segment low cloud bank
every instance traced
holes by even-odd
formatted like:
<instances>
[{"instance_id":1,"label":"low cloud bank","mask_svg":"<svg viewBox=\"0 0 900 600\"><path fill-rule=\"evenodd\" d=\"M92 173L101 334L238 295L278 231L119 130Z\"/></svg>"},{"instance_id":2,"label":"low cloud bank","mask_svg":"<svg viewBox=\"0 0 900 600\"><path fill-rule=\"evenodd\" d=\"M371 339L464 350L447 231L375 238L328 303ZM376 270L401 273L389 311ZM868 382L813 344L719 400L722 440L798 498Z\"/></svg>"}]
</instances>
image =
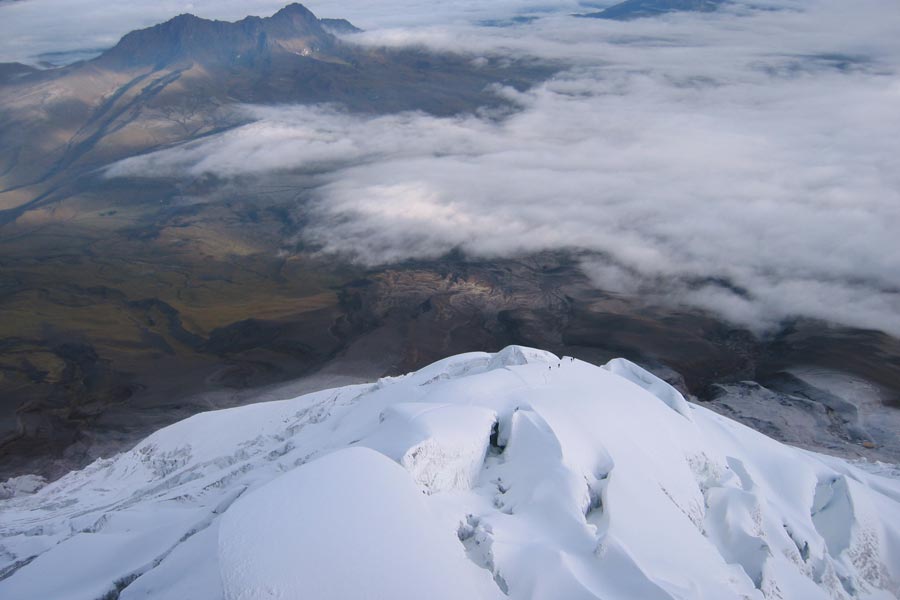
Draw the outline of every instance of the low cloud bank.
<instances>
[{"instance_id":1,"label":"low cloud bank","mask_svg":"<svg viewBox=\"0 0 900 600\"><path fill-rule=\"evenodd\" d=\"M481 257L511 256L543 250L574 249L590 251L583 267L600 286L710 309L736 322L762 330L795 315L900 333L900 172L895 165L900 154L900 47L897 9L890 0L824 1L780 2L778 11L740 9L627 23L611 23L557 16L507 30L463 27L380 30L368 35L368 43L419 43L474 53L524 53L568 61L572 69L536 89L523 93L497 88L520 109L501 118L483 115L437 118L417 113L365 118L327 107L246 108L257 121L206 141L123 161L111 168L110 175L165 175L215 173L223 177L295 169L327 171L303 235L328 251L370 264L441 255L456 248Z\"/></svg>"}]
</instances>

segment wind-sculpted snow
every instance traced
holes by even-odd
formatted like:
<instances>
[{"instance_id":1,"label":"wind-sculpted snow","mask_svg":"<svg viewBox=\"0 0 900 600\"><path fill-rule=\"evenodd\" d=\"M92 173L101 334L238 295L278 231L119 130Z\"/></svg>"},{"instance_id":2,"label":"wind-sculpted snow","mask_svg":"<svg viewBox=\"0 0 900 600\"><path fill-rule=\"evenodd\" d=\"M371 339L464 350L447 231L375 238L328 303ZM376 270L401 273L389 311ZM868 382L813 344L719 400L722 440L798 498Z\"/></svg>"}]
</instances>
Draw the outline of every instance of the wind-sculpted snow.
<instances>
[{"instance_id":1,"label":"wind-sculpted snow","mask_svg":"<svg viewBox=\"0 0 900 600\"><path fill-rule=\"evenodd\" d=\"M457 541L436 523L420 490L399 464L368 448L346 448L329 454L303 468L295 469L247 495L224 515L219 537L219 559L226 597L238 600L254 600L264 598L382 598L425 597L435 600L449 600L477 597L477 589L470 585L469 567Z\"/></svg>"},{"instance_id":2,"label":"wind-sculpted snow","mask_svg":"<svg viewBox=\"0 0 900 600\"><path fill-rule=\"evenodd\" d=\"M411 374L280 401L197 415L153 434L129 452L90 465L36 491L0 500L0 598L131 599L402 598L627 599L891 599L900 593L900 481L862 470L845 461L789 447L685 400L677 391L627 360L612 361L605 368L535 350L511 346L498 354L472 353L449 358Z\"/></svg>"}]
</instances>

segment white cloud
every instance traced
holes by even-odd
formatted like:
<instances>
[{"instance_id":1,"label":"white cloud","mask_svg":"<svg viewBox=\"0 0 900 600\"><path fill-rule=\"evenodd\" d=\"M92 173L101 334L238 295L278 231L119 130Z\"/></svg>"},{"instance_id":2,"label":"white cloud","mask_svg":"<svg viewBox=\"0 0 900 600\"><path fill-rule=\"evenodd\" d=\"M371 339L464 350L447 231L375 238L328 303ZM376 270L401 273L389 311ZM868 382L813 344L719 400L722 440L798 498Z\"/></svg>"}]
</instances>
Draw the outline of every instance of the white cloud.
<instances>
[{"instance_id":1,"label":"white cloud","mask_svg":"<svg viewBox=\"0 0 900 600\"><path fill-rule=\"evenodd\" d=\"M552 17L527 27L489 31L468 27L379 30L368 35L370 43L419 43L478 52L526 53L569 61L571 70L527 93L503 90L521 109L499 120L475 115L441 119L418 113L365 118L325 107L248 108L256 122L210 140L119 163L112 174L160 174L214 172L224 176L287 169L328 170L311 211L305 236L330 251L372 264L439 255L456 248L487 258L569 247L591 251L584 268L601 285L708 308L740 323L763 327L795 314L900 333L900 173L895 165L900 152L900 97L898 19L891 0L846 3L824 0L791 3L805 10L682 16L624 24Z\"/></svg>"}]
</instances>

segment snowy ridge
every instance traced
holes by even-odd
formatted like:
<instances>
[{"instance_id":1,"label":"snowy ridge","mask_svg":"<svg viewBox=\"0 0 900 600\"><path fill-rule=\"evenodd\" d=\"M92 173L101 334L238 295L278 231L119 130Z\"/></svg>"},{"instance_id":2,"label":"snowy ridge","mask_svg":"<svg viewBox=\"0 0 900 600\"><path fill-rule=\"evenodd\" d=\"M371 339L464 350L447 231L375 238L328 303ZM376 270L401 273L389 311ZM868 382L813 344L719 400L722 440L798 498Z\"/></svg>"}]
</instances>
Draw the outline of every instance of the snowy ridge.
<instances>
[{"instance_id":1,"label":"snowy ridge","mask_svg":"<svg viewBox=\"0 0 900 600\"><path fill-rule=\"evenodd\" d=\"M896 599L900 586L900 481L864 471L845 461L788 447L684 400L675 389L622 358L602 367L532 349L511 347L496 354L471 353L449 358L409 375L279 401L196 415L151 435L129 452L92 464L36 491L0 501L0 598L257 600L265 598L614 599Z\"/></svg>"}]
</instances>

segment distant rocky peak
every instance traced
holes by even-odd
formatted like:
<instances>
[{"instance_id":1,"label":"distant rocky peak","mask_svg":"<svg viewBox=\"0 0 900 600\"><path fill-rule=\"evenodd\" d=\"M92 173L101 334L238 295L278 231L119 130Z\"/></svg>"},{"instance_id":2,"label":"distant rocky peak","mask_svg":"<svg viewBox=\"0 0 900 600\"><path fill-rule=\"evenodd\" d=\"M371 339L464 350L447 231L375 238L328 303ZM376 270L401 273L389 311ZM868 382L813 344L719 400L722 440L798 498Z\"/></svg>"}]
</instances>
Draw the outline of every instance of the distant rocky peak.
<instances>
[{"instance_id":1,"label":"distant rocky peak","mask_svg":"<svg viewBox=\"0 0 900 600\"><path fill-rule=\"evenodd\" d=\"M295 23L299 22L303 22L311 24L318 24L319 20L313 13L302 4L298 3L290 3L275 13L270 19L274 21L279 21L288 20Z\"/></svg>"},{"instance_id":2,"label":"distant rocky peak","mask_svg":"<svg viewBox=\"0 0 900 600\"><path fill-rule=\"evenodd\" d=\"M269 18L248 17L236 22L209 20L190 14L179 15L163 23L144 29L133 31L123 37L118 44L96 59L103 66L118 68L129 68L149 66L160 68L193 63L222 66L259 64L269 59L273 53L287 52L304 57L326 51L334 45L335 39L314 14L301 4L294 3L288 5Z\"/></svg>"},{"instance_id":3,"label":"distant rocky peak","mask_svg":"<svg viewBox=\"0 0 900 600\"><path fill-rule=\"evenodd\" d=\"M176 30L184 30L189 28L194 24L200 23L206 21L206 20L189 13L182 13L162 23L152 27L149 29L161 28L159 29Z\"/></svg>"},{"instance_id":4,"label":"distant rocky peak","mask_svg":"<svg viewBox=\"0 0 900 600\"><path fill-rule=\"evenodd\" d=\"M303 5L298 3L292 3L283 8L270 17L262 20L263 26L270 36L290 38L297 36L309 36L324 37L329 35L324 29L319 19Z\"/></svg>"}]
</instances>

